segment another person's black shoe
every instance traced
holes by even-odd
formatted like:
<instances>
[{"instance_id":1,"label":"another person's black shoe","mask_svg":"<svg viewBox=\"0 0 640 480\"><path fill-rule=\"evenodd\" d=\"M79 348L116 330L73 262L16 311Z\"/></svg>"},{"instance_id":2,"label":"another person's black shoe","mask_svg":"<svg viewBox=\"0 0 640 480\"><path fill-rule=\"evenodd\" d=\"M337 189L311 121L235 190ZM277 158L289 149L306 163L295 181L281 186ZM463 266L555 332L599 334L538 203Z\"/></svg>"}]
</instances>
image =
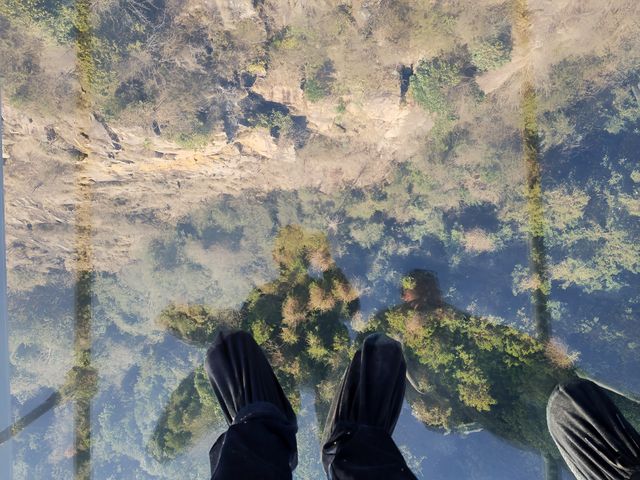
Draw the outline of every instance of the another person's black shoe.
<instances>
[{"instance_id":1,"label":"another person's black shoe","mask_svg":"<svg viewBox=\"0 0 640 480\"><path fill-rule=\"evenodd\" d=\"M340 389L334 399L326 424L324 444L322 452L323 464L329 479L415 479L391 437L401 411L405 389L406 363L399 343L382 334L373 334L366 338L345 373Z\"/></svg>"},{"instance_id":2,"label":"another person's black shoe","mask_svg":"<svg viewBox=\"0 0 640 480\"><path fill-rule=\"evenodd\" d=\"M579 379L558 386L550 396L547 407L547 421L549 430L567 465L578 480L640 480L640 436L624 417L620 411L602 388L588 380Z\"/></svg>"},{"instance_id":3,"label":"another person's black shoe","mask_svg":"<svg viewBox=\"0 0 640 480\"><path fill-rule=\"evenodd\" d=\"M262 350L248 333L240 331L220 332L208 351L205 365L211 384L229 425L229 429L216 441L210 452L212 479L219 480L258 479L275 480L290 479L297 464L296 434L297 426L295 414Z\"/></svg>"}]
</instances>

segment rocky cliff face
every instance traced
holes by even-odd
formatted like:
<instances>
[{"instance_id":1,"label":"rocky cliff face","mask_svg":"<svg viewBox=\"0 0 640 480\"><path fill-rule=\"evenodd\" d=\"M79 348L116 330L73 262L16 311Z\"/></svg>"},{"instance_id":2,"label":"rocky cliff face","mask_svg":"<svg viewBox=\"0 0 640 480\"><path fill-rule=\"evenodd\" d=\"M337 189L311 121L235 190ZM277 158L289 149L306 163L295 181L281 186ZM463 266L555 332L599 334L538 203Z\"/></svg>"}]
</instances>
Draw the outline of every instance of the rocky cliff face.
<instances>
[{"instance_id":1,"label":"rocky cliff face","mask_svg":"<svg viewBox=\"0 0 640 480\"><path fill-rule=\"evenodd\" d=\"M525 29L533 33L520 46L512 2L490 1L475 3L473 10L461 2L427 2L333 1L311 2L222 0L186 1L149 2L146 9L106 2L83 16L63 11L33 13L9 1L0 14L3 31L0 70L5 77L5 148L9 266L15 272L36 266L41 273L72 269L78 206L88 202L97 270L118 271L149 233L161 231L208 199L223 194L316 188L324 192L382 182L396 164L430 156L432 136L441 140L454 131L472 147L450 155L455 167L480 168L492 149L506 151L503 165L518 164L507 156L519 132L520 76L524 68L531 70L540 89L540 112L551 111L550 131L560 138L570 126L557 111L574 100L579 92L545 95L555 89L554 65L572 58L571 48L579 46L580 59L622 49L635 52L630 23L622 13L638 8L628 2L618 10L601 10L596 2L529 2ZM421 62L436 58L457 65L458 83L447 90L433 78L425 80L422 99L412 93L413 75ZM627 71L634 62L634 55L610 55L598 72L582 76L585 90L596 91L609 79L607 72ZM503 197L470 172L461 183L485 201L496 203ZM76 36L81 19L86 36Z\"/></svg>"},{"instance_id":2,"label":"rocky cliff face","mask_svg":"<svg viewBox=\"0 0 640 480\"><path fill-rule=\"evenodd\" d=\"M36 267L40 274L73 269L79 204L89 202L95 269L114 272L133 258L131 253L145 241L145 233L158 232L207 200L220 194L314 187L328 192L349 185L365 185L382 180L395 162L404 162L423 148L424 139L433 124L430 115L415 104L401 104L399 78L394 63L376 67L387 81L365 97L360 93L329 92L321 98L310 100L301 85L304 73L284 55L275 52L241 79L222 86L205 86L218 96L221 88L226 105L206 133L193 141L176 130L181 125L173 117L186 115L173 103L171 109L164 106L162 91L150 106L139 102L115 115L106 115L104 98L93 92L87 92L78 80L79 52L71 45L64 49L41 31L27 32L15 27L16 36L23 36L40 49L34 56L44 87L42 95L64 90L66 97L20 103L9 98L4 109L7 206L7 231L10 269L15 272ZM189 2L174 13L173 23L176 36L196 29L198 16L213 18L219 33L255 27L259 41L266 41L266 29L283 31L289 19L309 14L284 4L254 7L251 2L215 2ZM198 64L188 45L178 46L174 40L163 52L185 72L206 74L206 68ZM289 133L274 131L272 113L281 111ZM82 184L88 185L89 196L81 198L79 191ZM207 92L195 92L195 96L207 96Z\"/></svg>"}]
</instances>

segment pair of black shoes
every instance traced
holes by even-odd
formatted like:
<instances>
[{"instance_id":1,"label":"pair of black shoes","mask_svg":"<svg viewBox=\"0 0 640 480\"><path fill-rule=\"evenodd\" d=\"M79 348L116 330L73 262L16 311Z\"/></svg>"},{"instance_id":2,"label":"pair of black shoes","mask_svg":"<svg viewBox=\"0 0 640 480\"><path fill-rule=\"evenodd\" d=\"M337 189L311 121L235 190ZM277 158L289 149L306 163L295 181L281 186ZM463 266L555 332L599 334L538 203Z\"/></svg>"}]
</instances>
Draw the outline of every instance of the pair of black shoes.
<instances>
[{"instance_id":1,"label":"pair of black shoes","mask_svg":"<svg viewBox=\"0 0 640 480\"><path fill-rule=\"evenodd\" d=\"M354 472L360 472L368 478L415 478L408 469L391 437L401 410L404 396L406 365L400 344L383 334L374 334L367 337L347 368L340 387L333 401L327 421L322 456L325 469L329 478L354 478ZM230 427L243 422L243 412L255 410L252 406L268 405L275 406L281 419L297 427L295 414L262 350L248 332L234 331L229 333L221 332L207 352L206 369L214 391ZM297 458L291 457L289 463L291 469L295 468ZM366 478L356 473L355 477Z\"/></svg>"},{"instance_id":2,"label":"pair of black shoes","mask_svg":"<svg viewBox=\"0 0 640 480\"><path fill-rule=\"evenodd\" d=\"M220 437L210 452L213 480L233 480L248 478L271 480L289 479L297 463L296 433L297 425L295 414L262 350L247 332L236 331L229 333L220 333L207 353L206 368L212 385L229 425L228 431ZM328 416L322 453L323 464L329 479L408 480L414 478L391 437L401 410L405 388L406 365L399 343L381 334L374 334L366 338L347 369ZM570 470L581 480L640 480L640 435L626 419L603 388L587 380L575 379L557 387L549 399L547 413L549 430Z\"/></svg>"}]
</instances>

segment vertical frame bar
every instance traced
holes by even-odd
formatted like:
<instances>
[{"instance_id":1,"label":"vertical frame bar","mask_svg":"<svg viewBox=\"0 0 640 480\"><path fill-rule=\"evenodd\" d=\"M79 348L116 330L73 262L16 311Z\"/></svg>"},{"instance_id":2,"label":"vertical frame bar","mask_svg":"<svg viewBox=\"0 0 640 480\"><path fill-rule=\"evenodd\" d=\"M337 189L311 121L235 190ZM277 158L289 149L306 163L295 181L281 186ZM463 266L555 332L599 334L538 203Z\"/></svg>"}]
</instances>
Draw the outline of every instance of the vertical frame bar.
<instances>
[{"instance_id":1,"label":"vertical frame bar","mask_svg":"<svg viewBox=\"0 0 640 480\"><path fill-rule=\"evenodd\" d=\"M11 425L11 399L10 394L8 320L7 295L6 250L5 228L4 173L3 140L2 91L0 83L0 213L0 432ZM12 443L10 439L0 445L0 478L12 480Z\"/></svg>"}]
</instances>

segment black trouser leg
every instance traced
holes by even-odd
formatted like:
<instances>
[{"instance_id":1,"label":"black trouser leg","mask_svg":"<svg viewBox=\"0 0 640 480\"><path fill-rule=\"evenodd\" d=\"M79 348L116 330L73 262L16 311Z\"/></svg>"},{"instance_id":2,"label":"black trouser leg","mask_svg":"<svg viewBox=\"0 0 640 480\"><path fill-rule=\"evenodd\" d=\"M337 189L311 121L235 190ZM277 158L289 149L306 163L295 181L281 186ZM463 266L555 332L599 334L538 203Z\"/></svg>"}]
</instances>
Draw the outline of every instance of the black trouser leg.
<instances>
[{"instance_id":1,"label":"black trouser leg","mask_svg":"<svg viewBox=\"0 0 640 480\"><path fill-rule=\"evenodd\" d=\"M212 480L242 480L246 479L267 480L286 480L292 478L292 469L297 462L296 443L296 425L291 423L272 403L260 402L250 405L239 411L233 423L225 433L221 435L210 450L210 457Z\"/></svg>"},{"instance_id":2,"label":"black trouser leg","mask_svg":"<svg viewBox=\"0 0 640 480\"><path fill-rule=\"evenodd\" d=\"M549 430L566 463L578 480L640 480L640 435L629 423L603 389L590 381L579 379L556 387L551 395L547 407L547 419Z\"/></svg>"},{"instance_id":3,"label":"black trouser leg","mask_svg":"<svg viewBox=\"0 0 640 480\"><path fill-rule=\"evenodd\" d=\"M218 439L211 449L210 456L212 480L242 480L246 479L269 480L289 480L297 463L296 433L297 425L295 414L262 350L248 333L240 331L219 333L208 352L205 365L213 389L229 425L228 431Z\"/></svg>"},{"instance_id":4,"label":"black trouser leg","mask_svg":"<svg viewBox=\"0 0 640 480\"><path fill-rule=\"evenodd\" d=\"M359 480L363 479L374 480L412 480L416 478L407 466L404 458L389 434L381 428L351 424L343 424L338 426L323 447L323 463L329 479L336 480Z\"/></svg>"},{"instance_id":5,"label":"black trouser leg","mask_svg":"<svg viewBox=\"0 0 640 480\"><path fill-rule=\"evenodd\" d=\"M406 363L399 343L383 335L373 334L365 339L361 348L354 356L345 374L332 406L325 431L329 433L322 450L323 464L328 477L337 480L394 480L415 479L391 437L401 410L404 396L405 386Z\"/></svg>"}]
</instances>

